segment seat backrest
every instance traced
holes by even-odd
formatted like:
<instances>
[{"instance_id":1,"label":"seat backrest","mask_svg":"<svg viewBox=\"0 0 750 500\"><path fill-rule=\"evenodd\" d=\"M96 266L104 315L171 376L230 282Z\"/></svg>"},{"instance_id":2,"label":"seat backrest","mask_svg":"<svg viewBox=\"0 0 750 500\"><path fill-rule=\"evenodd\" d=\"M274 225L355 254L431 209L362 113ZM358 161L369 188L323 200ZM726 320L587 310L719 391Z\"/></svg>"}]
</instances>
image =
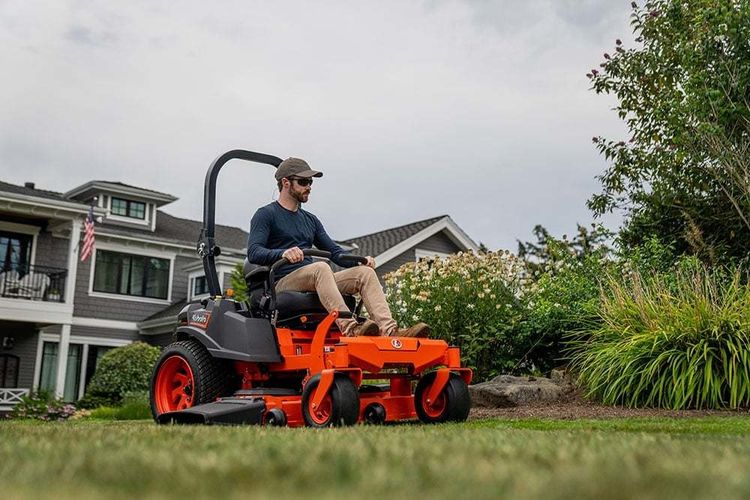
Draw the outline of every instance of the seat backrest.
<instances>
[{"instance_id":1,"label":"seat backrest","mask_svg":"<svg viewBox=\"0 0 750 500\"><path fill-rule=\"evenodd\" d=\"M253 289L261 285L267 280L270 269L268 266L261 266L256 264L250 263L246 257L243 266L243 275L246 283L249 289Z\"/></svg>"}]
</instances>

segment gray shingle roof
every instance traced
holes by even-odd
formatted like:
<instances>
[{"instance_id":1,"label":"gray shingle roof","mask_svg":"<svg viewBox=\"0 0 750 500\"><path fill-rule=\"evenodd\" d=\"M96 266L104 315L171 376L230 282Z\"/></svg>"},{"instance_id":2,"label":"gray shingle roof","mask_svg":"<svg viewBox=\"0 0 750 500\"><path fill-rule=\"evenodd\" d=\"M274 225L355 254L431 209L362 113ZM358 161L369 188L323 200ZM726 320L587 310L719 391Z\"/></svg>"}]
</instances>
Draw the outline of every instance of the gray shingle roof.
<instances>
[{"instance_id":1,"label":"gray shingle roof","mask_svg":"<svg viewBox=\"0 0 750 500\"><path fill-rule=\"evenodd\" d=\"M146 232L142 229L136 228L129 228L106 224L102 225L102 233L128 235L144 237L151 239L193 245L197 244L203 224L202 221L197 221L176 217L159 210L157 214L155 232ZM246 248L248 233L241 229L229 226L215 225L215 237L217 244L221 247L236 249L242 249Z\"/></svg>"},{"instance_id":2,"label":"gray shingle roof","mask_svg":"<svg viewBox=\"0 0 750 500\"><path fill-rule=\"evenodd\" d=\"M93 183L103 183L121 186L123 187L145 191L168 197L175 197L170 194L149 189L137 186L126 184L121 182L104 180L94 180Z\"/></svg>"},{"instance_id":3,"label":"gray shingle roof","mask_svg":"<svg viewBox=\"0 0 750 500\"><path fill-rule=\"evenodd\" d=\"M183 299L176 302L139 322L143 322L161 319L165 319L172 318L176 323L178 314L187 303L187 299Z\"/></svg>"},{"instance_id":4,"label":"gray shingle roof","mask_svg":"<svg viewBox=\"0 0 750 500\"><path fill-rule=\"evenodd\" d=\"M30 188L0 181L0 191L39 197L61 201L68 201L61 193L34 188Z\"/></svg>"},{"instance_id":5,"label":"gray shingle roof","mask_svg":"<svg viewBox=\"0 0 750 500\"><path fill-rule=\"evenodd\" d=\"M377 256L426 228L447 217L447 215L440 216L414 222L401 226L353 238L343 241L343 243L350 245L356 244L358 248L354 249L351 253L355 255L368 256Z\"/></svg>"}]
</instances>

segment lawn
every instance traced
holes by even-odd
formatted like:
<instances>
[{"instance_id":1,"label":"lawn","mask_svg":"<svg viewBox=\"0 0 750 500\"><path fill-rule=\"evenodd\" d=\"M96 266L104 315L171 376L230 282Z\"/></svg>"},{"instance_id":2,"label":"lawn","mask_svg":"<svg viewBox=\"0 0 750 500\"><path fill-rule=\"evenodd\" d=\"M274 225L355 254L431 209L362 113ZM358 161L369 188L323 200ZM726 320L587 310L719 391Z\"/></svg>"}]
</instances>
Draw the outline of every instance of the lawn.
<instances>
[{"instance_id":1,"label":"lawn","mask_svg":"<svg viewBox=\"0 0 750 500\"><path fill-rule=\"evenodd\" d=\"M491 419L441 426L408 425L320 430L246 427L159 427L147 421L110 422L90 421L58 423L0 422L0 481L4 498L126 498L145 496L151 498L415 498L525 498L750 498L750 416L736 416L682 419L542 420L513 420Z\"/></svg>"}]
</instances>

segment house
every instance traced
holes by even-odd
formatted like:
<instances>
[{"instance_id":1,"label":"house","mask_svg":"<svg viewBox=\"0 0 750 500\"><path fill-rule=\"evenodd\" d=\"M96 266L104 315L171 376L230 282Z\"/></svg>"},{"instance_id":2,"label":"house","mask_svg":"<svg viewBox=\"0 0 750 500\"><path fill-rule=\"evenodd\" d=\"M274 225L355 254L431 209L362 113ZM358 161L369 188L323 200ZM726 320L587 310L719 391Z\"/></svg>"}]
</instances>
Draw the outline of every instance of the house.
<instances>
[{"instance_id":1,"label":"house","mask_svg":"<svg viewBox=\"0 0 750 500\"><path fill-rule=\"evenodd\" d=\"M62 194L37 188L31 182L21 186L0 182L0 411L7 410L31 390L39 388L55 392L69 402L81 398L101 356L108 350L138 340L161 346L169 342L177 312L188 302L206 296L207 290L203 269L195 249L202 222L175 217L160 209L177 199L172 195L117 182L94 180ZM358 255L374 255L380 276L420 257L453 253L462 250L477 249L477 245L447 216L441 216L342 241L341 245ZM234 266L244 260L247 234L243 229L216 225L216 239L223 251L217 259L217 273L226 289ZM79 244L84 221L91 205L97 222L95 252L81 263Z\"/></svg>"}]
</instances>

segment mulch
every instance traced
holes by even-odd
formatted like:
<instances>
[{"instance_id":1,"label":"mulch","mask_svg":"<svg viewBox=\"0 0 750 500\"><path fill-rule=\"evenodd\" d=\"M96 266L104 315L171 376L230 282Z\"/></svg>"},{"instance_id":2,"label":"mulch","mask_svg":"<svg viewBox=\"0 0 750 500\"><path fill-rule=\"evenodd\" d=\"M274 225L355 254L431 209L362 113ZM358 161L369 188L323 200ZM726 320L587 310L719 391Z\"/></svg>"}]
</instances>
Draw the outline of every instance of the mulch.
<instances>
[{"instance_id":1,"label":"mulch","mask_svg":"<svg viewBox=\"0 0 750 500\"><path fill-rule=\"evenodd\" d=\"M566 401L554 403L525 405L521 406L502 408L472 408L469 418L473 420L491 418L524 419L560 419L564 420L659 417L688 418L715 416L750 416L748 409L731 411L727 410L670 410L650 408L631 408L611 406L603 406L576 396Z\"/></svg>"}]
</instances>

